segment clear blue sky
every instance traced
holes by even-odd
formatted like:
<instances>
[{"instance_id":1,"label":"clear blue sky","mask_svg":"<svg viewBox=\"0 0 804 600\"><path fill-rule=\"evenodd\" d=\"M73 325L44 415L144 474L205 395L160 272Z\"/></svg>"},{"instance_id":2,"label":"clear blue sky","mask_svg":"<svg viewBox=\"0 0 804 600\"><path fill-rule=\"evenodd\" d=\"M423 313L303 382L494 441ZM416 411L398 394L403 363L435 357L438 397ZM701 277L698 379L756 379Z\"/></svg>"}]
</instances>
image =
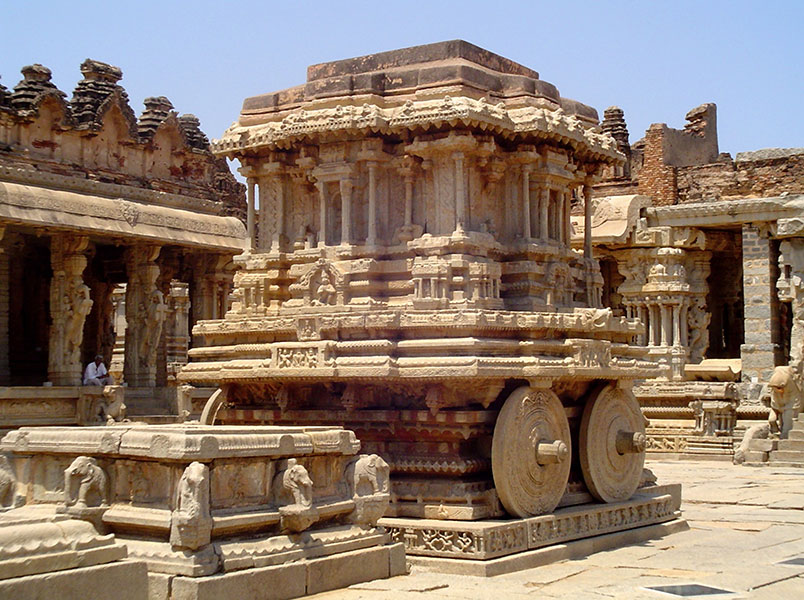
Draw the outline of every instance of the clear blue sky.
<instances>
[{"instance_id":1,"label":"clear blue sky","mask_svg":"<svg viewBox=\"0 0 804 600\"><path fill-rule=\"evenodd\" d=\"M179 112L195 112L208 136L215 138L237 117L243 98L303 83L309 64L459 37L533 68L565 95L596 107L601 115L604 108L615 103L624 109L633 144L651 123L663 122L681 128L687 110L708 101L717 103L721 151L733 153L767 147L804 147L804 120L801 115L804 92L804 45L801 40L804 1L677 1L672 2L481 1L407 3L400 1L305 2L301 1L169 1L106 2L1 0L0 5L0 83L11 89L20 79L19 68L37 61L52 69L56 85L70 95L80 77L79 64L89 57L120 66L135 114L141 114L145 96L167 95Z\"/></svg>"}]
</instances>

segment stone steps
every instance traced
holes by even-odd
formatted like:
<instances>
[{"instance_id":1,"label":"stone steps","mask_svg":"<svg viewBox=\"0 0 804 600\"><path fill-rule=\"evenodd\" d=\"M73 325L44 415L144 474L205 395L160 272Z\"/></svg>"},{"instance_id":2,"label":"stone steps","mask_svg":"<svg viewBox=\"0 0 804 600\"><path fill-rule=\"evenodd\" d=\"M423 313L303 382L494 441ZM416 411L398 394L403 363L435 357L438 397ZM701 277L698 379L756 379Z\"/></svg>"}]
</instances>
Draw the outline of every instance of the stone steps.
<instances>
[{"instance_id":1,"label":"stone steps","mask_svg":"<svg viewBox=\"0 0 804 600\"><path fill-rule=\"evenodd\" d=\"M804 452L804 439L786 439L784 440L780 440L778 446L778 451L799 451Z\"/></svg>"},{"instance_id":2,"label":"stone steps","mask_svg":"<svg viewBox=\"0 0 804 600\"><path fill-rule=\"evenodd\" d=\"M771 453L769 462L775 466L779 461L792 462L799 462L804 463L804 451L788 451L778 450Z\"/></svg>"},{"instance_id":3,"label":"stone steps","mask_svg":"<svg viewBox=\"0 0 804 600\"><path fill-rule=\"evenodd\" d=\"M774 466L796 466L804 467L804 413L800 413L794 422L793 427L789 433L787 439L778 441L778 446L769 453L769 463Z\"/></svg>"}]
</instances>

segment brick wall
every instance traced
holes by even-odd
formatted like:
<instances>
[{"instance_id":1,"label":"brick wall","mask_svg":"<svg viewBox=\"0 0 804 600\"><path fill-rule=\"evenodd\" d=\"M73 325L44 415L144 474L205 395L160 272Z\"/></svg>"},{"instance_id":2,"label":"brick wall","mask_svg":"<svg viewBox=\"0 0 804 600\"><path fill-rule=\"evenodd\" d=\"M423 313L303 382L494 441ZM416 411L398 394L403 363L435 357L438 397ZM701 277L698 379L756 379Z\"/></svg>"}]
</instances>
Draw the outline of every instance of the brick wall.
<instances>
[{"instance_id":1,"label":"brick wall","mask_svg":"<svg viewBox=\"0 0 804 600\"><path fill-rule=\"evenodd\" d=\"M665 164L665 153L664 140L668 127L663 124L652 124L646 133L642 164L638 172L638 193L650 196L654 199L654 205L659 206L675 204L676 194L676 169Z\"/></svg>"},{"instance_id":2,"label":"brick wall","mask_svg":"<svg viewBox=\"0 0 804 600\"><path fill-rule=\"evenodd\" d=\"M804 150L800 153L790 152L757 151L738 155L734 162L730 158L711 164L677 168L678 202L697 202L742 197L767 197L778 196L783 193L804 193Z\"/></svg>"}]
</instances>

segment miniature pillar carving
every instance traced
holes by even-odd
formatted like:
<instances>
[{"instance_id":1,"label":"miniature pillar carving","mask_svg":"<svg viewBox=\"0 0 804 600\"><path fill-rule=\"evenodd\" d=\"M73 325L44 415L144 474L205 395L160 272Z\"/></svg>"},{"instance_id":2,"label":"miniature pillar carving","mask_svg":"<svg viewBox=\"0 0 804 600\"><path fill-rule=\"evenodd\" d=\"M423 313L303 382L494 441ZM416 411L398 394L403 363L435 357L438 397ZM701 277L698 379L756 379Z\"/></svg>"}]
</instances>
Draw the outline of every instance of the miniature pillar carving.
<instances>
[{"instance_id":1,"label":"miniature pillar carving","mask_svg":"<svg viewBox=\"0 0 804 600\"><path fill-rule=\"evenodd\" d=\"M467 214L464 163L464 154L461 152L456 152L452 155L455 163L455 231L464 231L465 227Z\"/></svg>"},{"instance_id":2,"label":"miniature pillar carving","mask_svg":"<svg viewBox=\"0 0 804 600\"><path fill-rule=\"evenodd\" d=\"M353 185L352 180L344 178L340 180L341 206L341 244L352 244L351 233L351 225L352 221L351 212L351 196Z\"/></svg>"},{"instance_id":3,"label":"miniature pillar carving","mask_svg":"<svg viewBox=\"0 0 804 600\"><path fill-rule=\"evenodd\" d=\"M87 264L87 259L84 254L89 242L88 237L68 235L55 235L51 239L51 262L53 273L50 294L50 312L52 321L49 344L48 378L55 385L80 385L82 378L81 348L85 320L91 310L93 302L90 296L90 288L83 283L83 272Z\"/></svg>"},{"instance_id":4,"label":"miniature pillar carving","mask_svg":"<svg viewBox=\"0 0 804 600\"><path fill-rule=\"evenodd\" d=\"M414 177L412 173L412 168L409 173L404 174L405 190L405 200L404 223L406 227L410 227L413 223L413 191Z\"/></svg>"},{"instance_id":5,"label":"miniature pillar carving","mask_svg":"<svg viewBox=\"0 0 804 600\"><path fill-rule=\"evenodd\" d=\"M258 243L256 247L262 252L280 252L285 223L284 194L285 196L284 181L281 166L276 163L271 163L267 166L274 168L266 169L270 174L259 178L259 191L260 207L259 212Z\"/></svg>"},{"instance_id":6,"label":"miniature pillar carving","mask_svg":"<svg viewBox=\"0 0 804 600\"><path fill-rule=\"evenodd\" d=\"M156 365L157 353L167 309L163 294L156 286L160 271L160 267L155 261L161 251L159 246L134 246L127 249L126 261L128 277L126 292L126 343L124 372L126 381L132 386L153 387L156 382Z\"/></svg>"},{"instance_id":7,"label":"miniature pillar carving","mask_svg":"<svg viewBox=\"0 0 804 600\"><path fill-rule=\"evenodd\" d=\"M10 300L9 257L2 245L0 245L0 386L8 385L10 376L9 353L9 312L10 308L9 303ZM2 242L6 228L0 224L0 242Z\"/></svg>"},{"instance_id":8,"label":"miniature pillar carving","mask_svg":"<svg viewBox=\"0 0 804 600\"><path fill-rule=\"evenodd\" d=\"M376 195L376 189L377 185L376 178L377 163L373 161L369 161L367 165L369 177L368 202L368 214L367 237L366 243L370 246L376 245L377 241L376 220L377 222L376 207L377 200Z\"/></svg>"},{"instance_id":9,"label":"miniature pillar carving","mask_svg":"<svg viewBox=\"0 0 804 600\"><path fill-rule=\"evenodd\" d=\"M252 250L256 247L255 239L255 192L256 178L252 177L247 177L247 226L248 248Z\"/></svg>"},{"instance_id":10,"label":"miniature pillar carving","mask_svg":"<svg viewBox=\"0 0 804 600\"><path fill-rule=\"evenodd\" d=\"M673 342L673 346L679 347L682 345L681 336L680 318L681 308L679 304L672 305Z\"/></svg>"},{"instance_id":11,"label":"miniature pillar carving","mask_svg":"<svg viewBox=\"0 0 804 600\"><path fill-rule=\"evenodd\" d=\"M563 211L563 243L569 246L571 238L571 220L570 216L571 206L569 192L565 191L562 193Z\"/></svg>"},{"instance_id":12,"label":"miniature pillar carving","mask_svg":"<svg viewBox=\"0 0 804 600\"><path fill-rule=\"evenodd\" d=\"M531 165L522 165L522 192L523 214L523 237L527 240L532 237L531 228L531 205L530 190L530 177Z\"/></svg>"},{"instance_id":13,"label":"miniature pillar carving","mask_svg":"<svg viewBox=\"0 0 804 600\"><path fill-rule=\"evenodd\" d=\"M585 184L583 186L584 208L584 258L588 259L592 259L592 217L591 194L591 185Z\"/></svg>"},{"instance_id":14,"label":"miniature pillar carving","mask_svg":"<svg viewBox=\"0 0 804 600\"><path fill-rule=\"evenodd\" d=\"M322 181L318 181L316 184L319 194L320 211L319 224L318 246L323 248L326 244L327 238L327 227L328 193L327 184Z\"/></svg>"},{"instance_id":15,"label":"miniature pillar carving","mask_svg":"<svg viewBox=\"0 0 804 600\"><path fill-rule=\"evenodd\" d=\"M662 346L670 346L672 343L672 333L671 312L670 307L666 304L661 304L662 324Z\"/></svg>"},{"instance_id":16,"label":"miniature pillar carving","mask_svg":"<svg viewBox=\"0 0 804 600\"><path fill-rule=\"evenodd\" d=\"M549 237L549 215L550 189L546 185L540 189L540 214L539 218L540 230L540 239L545 242Z\"/></svg>"}]
</instances>

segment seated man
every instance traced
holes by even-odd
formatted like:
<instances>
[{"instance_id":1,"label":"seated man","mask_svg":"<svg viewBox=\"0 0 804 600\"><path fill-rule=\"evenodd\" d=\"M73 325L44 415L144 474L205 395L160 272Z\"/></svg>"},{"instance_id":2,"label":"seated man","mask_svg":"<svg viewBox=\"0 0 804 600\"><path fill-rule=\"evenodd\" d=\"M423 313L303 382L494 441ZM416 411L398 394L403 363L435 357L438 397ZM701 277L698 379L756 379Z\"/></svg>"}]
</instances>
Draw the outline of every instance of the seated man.
<instances>
[{"instance_id":1,"label":"seated man","mask_svg":"<svg viewBox=\"0 0 804 600\"><path fill-rule=\"evenodd\" d=\"M113 381L104 364L103 363L103 355L97 355L93 362L89 363L85 371L83 379L83 385L88 386L103 386L113 384Z\"/></svg>"}]
</instances>

